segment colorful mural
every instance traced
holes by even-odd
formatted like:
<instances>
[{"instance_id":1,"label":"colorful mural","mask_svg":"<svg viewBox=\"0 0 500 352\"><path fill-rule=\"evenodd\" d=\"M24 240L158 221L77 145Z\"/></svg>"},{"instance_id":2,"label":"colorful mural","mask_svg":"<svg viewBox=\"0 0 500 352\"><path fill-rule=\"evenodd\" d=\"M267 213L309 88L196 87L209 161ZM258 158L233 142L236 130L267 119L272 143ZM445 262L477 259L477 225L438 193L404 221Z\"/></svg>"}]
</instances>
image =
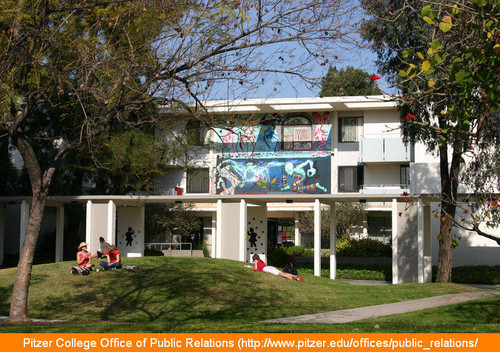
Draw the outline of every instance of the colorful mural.
<instances>
[{"instance_id":1,"label":"colorful mural","mask_svg":"<svg viewBox=\"0 0 500 352\"><path fill-rule=\"evenodd\" d=\"M220 128L216 131L220 137L219 151L215 170L216 180L216 193L224 195L258 193L329 193L331 168L330 162L331 144L331 126L329 122L329 112L291 116L292 122L287 124L287 117L274 118L274 122L267 120L265 125L243 126L227 128ZM293 124L297 121L310 121L310 124Z\"/></svg>"}]
</instances>

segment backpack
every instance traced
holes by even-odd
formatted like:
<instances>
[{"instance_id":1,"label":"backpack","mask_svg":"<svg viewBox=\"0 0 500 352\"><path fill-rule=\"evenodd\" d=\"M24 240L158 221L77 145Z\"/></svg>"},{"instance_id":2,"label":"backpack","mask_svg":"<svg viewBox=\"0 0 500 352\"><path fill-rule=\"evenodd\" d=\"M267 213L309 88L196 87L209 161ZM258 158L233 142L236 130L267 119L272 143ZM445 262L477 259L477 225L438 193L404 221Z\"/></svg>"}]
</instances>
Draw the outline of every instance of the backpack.
<instances>
[{"instance_id":1,"label":"backpack","mask_svg":"<svg viewBox=\"0 0 500 352\"><path fill-rule=\"evenodd\" d=\"M73 268L72 266L71 273L74 275L80 275L85 276L90 274L90 270L86 267L84 267L74 266Z\"/></svg>"},{"instance_id":2,"label":"backpack","mask_svg":"<svg viewBox=\"0 0 500 352\"><path fill-rule=\"evenodd\" d=\"M287 273L289 273L293 275L298 275L298 273L293 264L291 263L293 262L287 262L285 266L283 271Z\"/></svg>"}]
</instances>

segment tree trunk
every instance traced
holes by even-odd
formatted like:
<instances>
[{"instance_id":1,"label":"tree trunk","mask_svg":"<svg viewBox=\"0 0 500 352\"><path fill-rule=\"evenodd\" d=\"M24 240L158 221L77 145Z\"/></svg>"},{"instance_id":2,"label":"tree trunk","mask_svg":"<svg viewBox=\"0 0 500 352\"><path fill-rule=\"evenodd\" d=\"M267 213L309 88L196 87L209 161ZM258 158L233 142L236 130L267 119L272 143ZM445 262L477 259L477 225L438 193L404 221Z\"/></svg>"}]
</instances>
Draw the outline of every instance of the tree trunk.
<instances>
[{"instance_id":1,"label":"tree trunk","mask_svg":"<svg viewBox=\"0 0 500 352\"><path fill-rule=\"evenodd\" d=\"M452 272L452 255L453 243L452 232L456 210L459 170L460 172L460 160L462 153L460 147L454 145L451 166L448 162L448 145L440 146L440 168L442 200L441 202L440 227L440 233L438 236L439 247L438 268L436 282L450 283Z\"/></svg>"},{"instance_id":2,"label":"tree trunk","mask_svg":"<svg viewBox=\"0 0 500 352\"><path fill-rule=\"evenodd\" d=\"M17 269L16 279L13 290L9 319L11 321L24 321L29 320L27 311L28 297L34 255L45 208L47 199L47 195L42 193L33 196L33 201L30 212L28 225L24 243L21 250L19 261Z\"/></svg>"},{"instance_id":3,"label":"tree trunk","mask_svg":"<svg viewBox=\"0 0 500 352\"><path fill-rule=\"evenodd\" d=\"M49 188L54 172L57 161L64 156L64 153L60 153L54 158L52 166L48 167L44 174L42 173L35 153L32 147L27 140L17 136L15 140L16 145L23 158L24 164L27 170L30 180L32 191L32 201L25 240L22 246L16 274L16 279L13 290L10 311L9 320L18 322L28 320L27 307L28 309L28 296L34 255L43 217L48 195Z\"/></svg>"}]
</instances>

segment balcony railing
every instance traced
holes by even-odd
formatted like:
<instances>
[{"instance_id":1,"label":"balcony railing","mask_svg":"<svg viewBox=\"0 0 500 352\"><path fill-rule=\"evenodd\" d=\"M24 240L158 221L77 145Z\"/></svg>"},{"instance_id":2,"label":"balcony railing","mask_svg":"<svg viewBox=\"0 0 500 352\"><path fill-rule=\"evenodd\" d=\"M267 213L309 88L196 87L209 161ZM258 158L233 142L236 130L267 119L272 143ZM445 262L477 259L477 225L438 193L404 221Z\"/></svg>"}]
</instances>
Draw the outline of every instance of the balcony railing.
<instances>
[{"instance_id":1,"label":"balcony railing","mask_svg":"<svg viewBox=\"0 0 500 352\"><path fill-rule=\"evenodd\" d=\"M360 187L360 193L365 194L401 194L405 192L409 193L410 189L408 188L411 186L404 184L366 184L361 186Z\"/></svg>"},{"instance_id":2,"label":"balcony railing","mask_svg":"<svg viewBox=\"0 0 500 352\"><path fill-rule=\"evenodd\" d=\"M402 138L365 138L360 140L360 162L364 163L405 162L414 162L414 149L412 144L405 144Z\"/></svg>"}]
</instances>

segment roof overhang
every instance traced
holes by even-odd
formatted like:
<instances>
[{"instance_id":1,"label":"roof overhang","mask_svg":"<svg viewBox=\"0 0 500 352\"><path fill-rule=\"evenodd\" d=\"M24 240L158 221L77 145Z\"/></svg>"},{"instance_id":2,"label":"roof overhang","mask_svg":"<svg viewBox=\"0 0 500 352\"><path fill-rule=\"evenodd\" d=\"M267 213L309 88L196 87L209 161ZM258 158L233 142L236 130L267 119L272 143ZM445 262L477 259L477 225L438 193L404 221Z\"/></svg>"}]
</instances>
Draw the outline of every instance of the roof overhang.
<instances>
[{"instance_id":1,"label":"roof overhang","mask_svg":"<svg viewBox=\"0 0 500 352\"><path fill-rule=\"evenodd\" d=\"M191 105L190 107L213 114L229 114L233 113L242 114L269 113L284 113L302 111L334 111L363 110L367 109L374 110L395 109L398 105L395 97L382 95L376 96L356 96L338 97L294 98L255 99L241 100L226 100L206 101L196 105ZM183 109L173 106L165 105L160 108L166 114L178 114L187 113Z\"/></svg>"}]
</instances>

